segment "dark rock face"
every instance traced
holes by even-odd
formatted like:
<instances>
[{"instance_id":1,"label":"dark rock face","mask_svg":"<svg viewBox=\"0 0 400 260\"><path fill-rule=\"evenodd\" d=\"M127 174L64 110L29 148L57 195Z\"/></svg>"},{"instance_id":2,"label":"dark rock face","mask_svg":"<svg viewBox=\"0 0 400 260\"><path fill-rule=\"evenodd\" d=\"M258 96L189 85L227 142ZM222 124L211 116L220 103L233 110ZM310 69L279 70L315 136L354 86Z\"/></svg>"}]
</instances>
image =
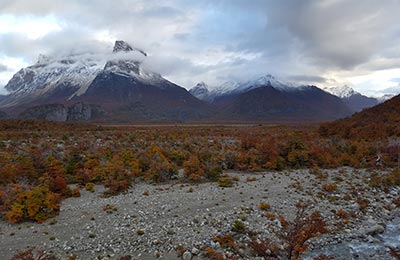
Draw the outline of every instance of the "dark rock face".
<instances>
[{"instance_id":1,"label":"dark rock face","mask_svg":"<svg viewBox=\"0 0 400 260\"><path fill-rule=\"evenodd\" d=\"M132 47L127 43L125 41L117 40L115 43L113 50L114 54L116 52L127 52L134 51L134 50L139 52L145 56L147 56L147 53L142 50L135 48Z\"/></svg>"},{"instance_id":2,"label":"dark rock face","mask_svg":"<svg viewBox=\"0 0 400 260\"><path fill-rule=\"evenodd\" d=\"M21 113L20 117L26 119L48 120L49 121L67 121L68 114L68 110L64 105L60 104L49 104L47 105L38 106L30 108L29 108L22 113Z\"/></svg>"},{"instance_id":3,"label":"dark rock face","mask_svg":"<svg viewBox=\"0 0 400 260\"><path fill-rule=\"evenodd\" d=\"M86 104L79 102L68 108L68 112L67 121L87 121L106 115L106 112L99 105L87 104Z\"/></svg>"},{"instance_id":4,"label":"dark rock face","mask_svg":"<svg viewBox=\"0 0 400 260\"><path fill-rule=\"evenodd\" d=\"M100 106L88 104L81 103L77 103L69 107L67 107L61 104L52 104L37 106L29 108L19 115L20 117L26 119L32 119L52 121L58 121L62 122L69 121L88 121L95 118L105 114L105 112Z\"/></svg>"}]
</instances>

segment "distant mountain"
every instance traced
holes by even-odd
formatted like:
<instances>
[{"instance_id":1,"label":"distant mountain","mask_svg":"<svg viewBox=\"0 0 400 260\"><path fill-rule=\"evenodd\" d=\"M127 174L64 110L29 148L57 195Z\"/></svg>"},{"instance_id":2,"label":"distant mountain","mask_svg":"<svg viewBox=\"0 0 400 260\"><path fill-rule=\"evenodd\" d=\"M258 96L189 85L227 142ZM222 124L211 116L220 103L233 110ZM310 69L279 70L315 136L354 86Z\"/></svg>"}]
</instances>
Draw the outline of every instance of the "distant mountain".
<instances>
[{"instance_id":1,"label":"distant mountain","mask_svg":"<svg viewBox=\"0 0 400 260\"><path fill-rule=\"evenodd\" d=\"M210 103L218 109L216 117L220 119L241 121L248 120L253 121L272 120L276 121L283 120L287 121L294 120L298 121L305 120L327 120L340 118L351 114L351 110L339 98L328 93L314 86L296 86L295 84L282 81L277 79L273 76L269 74L243 83L229 82L210 90L206 84L198 84L190 90L192 94L201 99Z\"/></svg>"},{"instance_id":2,"label":"distant mountain","mask_svg":"<svg viewBox=\"0 0 400 260\"><path fill-rule=\"evenodd\" d=\"M382 103L396 96L397 95L399 94L385 94L381 96L376 98L380 104L381 103Z\"/></svg>"},{"instance_id":3,"label":"distant mountain","mask_svg":"<svg viewBox=\"0 0 400 260\"><path fill-rule=\"evenodd\" d=\"M146 58L147 54L143 51L133 47L123 41L116 41L112 54L108 55L105 61L89 55L63 57L55 59L41 56L37 63L21 70L15 74L5 87L10 93L7 97L0 101L0 109L8 111L15 115L20 114L24 117L45 119L48 112L50 118L54 118L51 109L55 109L56 118L70 120L90 120L95 119L82 116L77 118L66 115L68 109L78 103L90 106L95 106L104 111L96 120L112 122L165 121L198 120L211 114L207 104L195 98L186 90L165 79L159 74L144 70L141 65L141 60Z\"/></svg>"},{"instance_id":4,"label":"distant mountain","mask_svg":"<svg viewBox=\"0 0 400 260\"><path fill-rule=\"evenodd\" d=\"M215 99L220 97L229 95L231 92L240 86L240 84L236 82L232 81L228 81L219 86L211 88L206 84L203 82L198 83L198 84L188 91L192 94L192 95L201 100L205 101L209 103L213 103Z\"/></svg>"},{"instance_id":5,"label":"distant mountain","mask_svg":"<svg viewBox=\"0 0 400 260\"><path fill-rule=\"evenodd\" d=\"M305 86L297 88L278 88L274 87L270 84L267 85L261 86L256 88L252 88L248 91L238 94L236 98L233 98L230 104L225 105L222 111L223 116L229 118L234 118L238 120L251 120L258 121L264 119L279 121L328 120L340 118L352 113L340 99L314 86Z\"/></svg>"},{"instance_id":6,"label":"distant mountain","mask_svg":"<svg viewBox=\"0 0 400 260\"><path fill-rule=\"evenodd\" d=\"M319 130L322 136L338 136L351 139L373 139L393 137L394 138L400 138L400 94L387 101L374 107L366 109L349 117L333 122L322 124Z\"/></svg>"},{"instance_id":7,"label":"distant mountain","mask_svg":"<svg viewBox=\"0 0 400 260\"><path fill-rule=\"evenodd\" d=\"M203 82L201 82L189 90L189 94L190 93L197 98L204 101L211 101L213 100L209 100L210 92L208 88L208 85Z\"/></svg>"},{"instance_id":8,"label":"distant mountain","mask_svg":"<svg viewBox=\"0 0 400 260\"><path fill-rule=\"evenodd\" d=\"M366 96L361 94L350 87L346 85L339 87L333 87L325 88L323 89L330 93L341 98L344 102L351 110L353 112L358 112L366 108L372 107L378 104L379 100L375 98L369 97Z\"/></svg>"}]
</instances>

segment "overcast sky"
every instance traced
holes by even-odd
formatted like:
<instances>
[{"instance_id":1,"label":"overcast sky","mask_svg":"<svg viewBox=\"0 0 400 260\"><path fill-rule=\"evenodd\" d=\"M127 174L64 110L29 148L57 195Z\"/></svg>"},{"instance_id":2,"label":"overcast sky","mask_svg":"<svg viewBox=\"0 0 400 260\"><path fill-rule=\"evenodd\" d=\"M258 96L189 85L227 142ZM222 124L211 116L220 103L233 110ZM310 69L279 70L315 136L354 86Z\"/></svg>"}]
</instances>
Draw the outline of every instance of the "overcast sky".
<instances>
[{"instance_id":1,"label":"overcast sky","mask_svg":"<svg viewBox=\"0 0 400 260\"><path fill-rule=\"evenodd\" d=\"M3 87L16 71L35 62L39 54L67 53L71 51L107 52L111 50L115 40L120 39L146 51L149 55L145 62L148 67L185 88L189 88L202 80L210 85L217 85L229 80L242 81L266 74L272 74L287 80L324 86L349 85L364 94L375 95L400 90L400 0L394 0L257 0L71 0L0 0L0 92L4 93Z\"/></svg>"}]
</instances>

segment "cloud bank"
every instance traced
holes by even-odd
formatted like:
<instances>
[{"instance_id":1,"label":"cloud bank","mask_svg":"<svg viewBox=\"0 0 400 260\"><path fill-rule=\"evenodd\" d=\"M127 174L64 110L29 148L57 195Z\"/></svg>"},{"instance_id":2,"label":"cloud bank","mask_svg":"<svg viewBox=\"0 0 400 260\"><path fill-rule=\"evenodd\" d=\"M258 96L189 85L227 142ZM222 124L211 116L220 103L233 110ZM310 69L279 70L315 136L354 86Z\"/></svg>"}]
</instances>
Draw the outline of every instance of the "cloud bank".
<instances>
[{"instance_id":1,"label":"cloud bank","mask_svg":"<svg viewBox=\"0 0 400 260\"><path fill-rule=\"evenodd\" d=\"M399 84L391 79L400 77L397 70L400 66L400 24L397 17L400 12L400 2L396 0L375 1L371 0L280 1L276 0L222 0L218 1L204 0L197 1L181 0L89 0L85 1L23 0L5 0L0 7L0 61L6 68L0 66L0 86L22 66L34 63L40 53L50 55L74 53L106 53L110 51L115 40L122 39L149 53L144 65L188 89L201 80L213 86L229 80L245 81L250 78L269 73L291 80L323 86L349 84L362 93L380 93Z\"/></svg>"}]
</instances>

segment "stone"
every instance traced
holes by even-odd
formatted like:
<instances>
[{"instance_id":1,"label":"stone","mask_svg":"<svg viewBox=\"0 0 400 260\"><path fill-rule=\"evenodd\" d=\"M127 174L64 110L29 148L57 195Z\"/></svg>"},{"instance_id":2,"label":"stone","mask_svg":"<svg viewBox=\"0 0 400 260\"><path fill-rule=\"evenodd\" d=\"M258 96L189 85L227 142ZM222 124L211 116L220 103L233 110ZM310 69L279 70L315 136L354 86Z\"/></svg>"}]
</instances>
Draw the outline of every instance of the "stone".
<instances>
[{"instance_id":1,"label":"stone","mask_svg":"<svg viewBox=\"0 0 400 260\"><path fill-rule=\"evenodd\" d=\"M184 254L183 252L182 259L185 260L191 260L192 256L192 253L188 251L187 250Z\"/></svg>"},{"instance_id":2,"label":"stone","mask_svg":"<svg viewBox=\"0 0 400 260\"><path fill-rule=\"evenodd\" d=\"M198 255L200 252L200 250L195 247L193 247L191 251L192 255Z\"/></svg>"},{"instance_id":3,"label":"stone","mask_svg":"<svg viewBox=\"0 0 400 260\"><path fill-rule=\"evenodd\" d=\"M365 230L365 234L368 235L374 236L375 235L383 233L385 231L385 227L381 225L377 225L379 224L375 225Z\"/></svg>"}]
</instances>

